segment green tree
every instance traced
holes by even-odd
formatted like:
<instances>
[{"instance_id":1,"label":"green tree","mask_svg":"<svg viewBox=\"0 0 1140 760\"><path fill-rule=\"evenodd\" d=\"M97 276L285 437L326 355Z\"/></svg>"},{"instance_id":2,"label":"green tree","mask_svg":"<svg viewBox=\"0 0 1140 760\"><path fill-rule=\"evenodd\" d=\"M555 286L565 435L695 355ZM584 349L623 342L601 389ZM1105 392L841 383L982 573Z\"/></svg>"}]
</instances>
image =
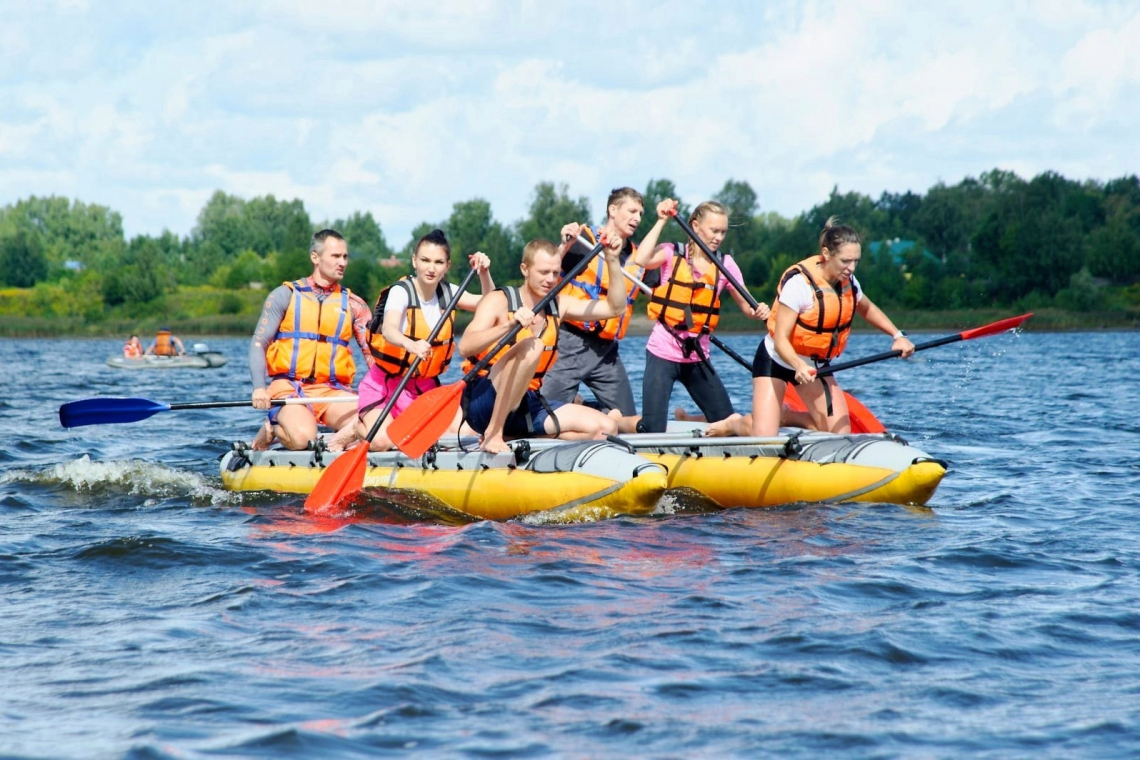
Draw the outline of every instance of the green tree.
<instances>
[{"instance_id":1,"label":"green tree","mask_svg":"<svg viewBox=\"0 0 1140 760\"><path fill-rule=\"evenodd\" d=\"M584 195L572 200L568 194L568 186L564 184L557 186L551 182L540 182L534 189L528 217L517 224L517 237L524 242L543 238L558 244L562 226L570 222L591 223L590 207L587 199Z\"/></svg>"},{"instance_id":2,"label":"green tree","mask_svg":"<svg viewBox=\"0 0 1140 760\"><path fill-rule=\"evenodd\" d=\"M493 218L489 201L478 198L454 204L452 213L444 226L453 252L453 259L479 251L486 253L492 261L492 275L498 285L522 279L518 268L521 257L521 246L509 230ZM466 266L459 266L460 272Z\"/></svg>"},{"instance_id":3,"label":"green tree","mask_svg":"<svg viewBox=\"0 0 1140 760\"><path fill-rule=\"evenodd\" d=\"M373 262L390 257L392 252L387 243L380 226L369 211L362 213L358 211L345 219L338 219L330 225L344 236L348 244L351 258L363 257Z\"/></svg>"},{"instance_id":4,"label":"green tree","mask_svg":"<svg viewBox=\"0 0 1140 760\"><path fill-rule=\"evenodd\" d=\"M3 225L9 229L0 229L0 276L6 284L14 287L27 288L46 278L48 271L48 262L44 252L44 245L38 232L29 228L26 223Z\"/></svg>"},{"instance_id":5,"label":"green tree","mask_svg":"<svg viewBox=\"0 0 1140 760\"><path fill-rule=\"evenodd\" d=\"M673 182L667 179L653 179L648 182L644 195L645 207L645 213L634 237L635 241L641 241L657 221L656 206L663 200L669 198L679 201L677 213L687 220L691 213L691 205L681 202L678 192ZM687 236L679 225L671 222L665 226L659 238L659 243L678 243L687 241Z\"/></svg>"}]
</instances>

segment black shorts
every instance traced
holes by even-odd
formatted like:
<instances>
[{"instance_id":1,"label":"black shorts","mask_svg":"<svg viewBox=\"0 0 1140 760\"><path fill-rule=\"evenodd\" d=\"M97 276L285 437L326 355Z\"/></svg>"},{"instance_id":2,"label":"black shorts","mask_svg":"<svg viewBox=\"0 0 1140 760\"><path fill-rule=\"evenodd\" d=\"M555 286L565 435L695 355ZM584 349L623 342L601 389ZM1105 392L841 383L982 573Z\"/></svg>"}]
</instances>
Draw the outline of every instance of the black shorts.
<instances>
[{"instance_id":1,"label":"black shorts","mask_svg":"<svg viewBox=\"0 0 1140 760\"><path fill-rule=\"evenodd\" d=\"M767 350L765 341L761 339L754 357L752 367L752 378L769 377L798 385L795 379L795 371L778 364L771 356Z\"/></svg>"}]
</instances>

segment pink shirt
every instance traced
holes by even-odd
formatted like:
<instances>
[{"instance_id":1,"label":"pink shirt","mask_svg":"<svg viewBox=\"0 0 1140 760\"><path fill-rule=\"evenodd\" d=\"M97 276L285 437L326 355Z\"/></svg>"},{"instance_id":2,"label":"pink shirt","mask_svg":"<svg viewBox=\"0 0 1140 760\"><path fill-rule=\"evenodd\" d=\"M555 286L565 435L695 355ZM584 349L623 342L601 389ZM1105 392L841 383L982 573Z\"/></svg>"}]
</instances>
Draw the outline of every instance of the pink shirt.
<instances>
[{"instance_id":1,"label":"pink shirt","mask_svg":"<svg viewBox=\"0 0 1140 760\"><path fill-rule=\"evenodd\" d=\"M661 359L677 363L695 363L701 361L700 357L694 352L686 359L680 341L674 336L679 335L658 321L654 326L646 344L646 348L648 352ZM725 268L737 282L744 286L742 274L739 268L731 256L725 254L722 258ZM671 274L674 255L670 257L660 269L662 283L666 282ZM709 356L710 342L708 334L700 336L699 341L702 353L706 358ZM716 285L718 295L722 295L727 282L723 275L718 274ZM679 334L681 338L690 334L685 332Z\"/></svg>"}]
</instances>

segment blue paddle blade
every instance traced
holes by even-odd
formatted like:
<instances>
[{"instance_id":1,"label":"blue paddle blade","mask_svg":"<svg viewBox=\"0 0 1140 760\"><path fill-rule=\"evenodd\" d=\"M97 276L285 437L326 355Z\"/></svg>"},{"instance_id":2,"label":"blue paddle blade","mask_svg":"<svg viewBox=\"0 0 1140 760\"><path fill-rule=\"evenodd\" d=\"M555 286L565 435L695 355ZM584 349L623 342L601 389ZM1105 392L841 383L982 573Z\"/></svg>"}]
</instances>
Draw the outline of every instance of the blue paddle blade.
<instances>
[{"instance_id":1,"label":"blue paddle blade","mask_svg":"<svg viewBox=\"0 0 1140 760\"><path fill-rule=\"evenodd\" d=\"M69 428L100 424L129 423L145 419L157 413L171 410L169 405L141 398L115 398L95 398L66 403L59 408L59 416L62 427Z\"/></svg>"}]
</instances>

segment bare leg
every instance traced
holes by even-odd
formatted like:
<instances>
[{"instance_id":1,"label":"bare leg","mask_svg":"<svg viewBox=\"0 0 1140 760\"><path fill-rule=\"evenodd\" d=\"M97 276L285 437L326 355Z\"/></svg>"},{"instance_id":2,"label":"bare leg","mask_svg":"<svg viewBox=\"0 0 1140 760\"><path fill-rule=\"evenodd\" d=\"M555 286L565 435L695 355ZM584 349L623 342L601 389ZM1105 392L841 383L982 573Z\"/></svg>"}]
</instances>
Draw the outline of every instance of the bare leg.
<instances>
[{"instance_id":1,"label":"bare leg","mask_svg":"<svg viewBox=\"0 0 1140 760\"><path fill-rule=\"evenodd\" d=\"M693 422L703 422L707 420L703 414L690 414L682 407L676 407L674 411L674 420Z\"/></svg>"},{"instance_id":2,"label":"bare leg","mask_svg":"<svg viewBox=\"0 0 1140 760\"><path fill-rule=\"evenodd\" d=\"M617 419L590 407L574 404L567 404L555 410L554 415L557 419L561 431L558 437L563 440L596 440L603 439L608 435L615 435L620 431ZM548 418L543 425L547 435L555 435L554 421Z\"/></svg>"},{"instance_id":3,"label":"bare leg","mask_svg":"<svg viewBox=\"0 0 1140 760\"><path fill-rule=\"evenodd\" d=\"M528 388L530 382L541 358L544 347L540 341L534 338L527 338L516 344L493 366L489 376L496 390L496 398L491 418L484 432L480 448L490 453L497 453L507 449L503 428L510 413L517 408Z\"/></svg>"},{"instance_id":4,"label":"bare leg","mask_svg":"<svg viewBox=\"0 0 1140 760\"><path fill-rule=\"evenodd\" d=\"M813 427L818 430L848 435L851 431L850 419L845 396L832 376L821 380L817 380L805 386L798 386L798 391L810 413ZM823 389L823 382L828 383L832 402L832 416L827 415L827 402Z\"/></svg>"},{"instance_id":5,"label":"bare leg","mask_svg":"<svg viewBox=\"0 0 1140 760\"><path fill-rule=\"evenodd\" d=\"M783 398L786 388L786 382L772 377L755 377L753 382L752 424L750 432L752 436L766 437L778 435Z\"/></svg>"}]
</instances>

